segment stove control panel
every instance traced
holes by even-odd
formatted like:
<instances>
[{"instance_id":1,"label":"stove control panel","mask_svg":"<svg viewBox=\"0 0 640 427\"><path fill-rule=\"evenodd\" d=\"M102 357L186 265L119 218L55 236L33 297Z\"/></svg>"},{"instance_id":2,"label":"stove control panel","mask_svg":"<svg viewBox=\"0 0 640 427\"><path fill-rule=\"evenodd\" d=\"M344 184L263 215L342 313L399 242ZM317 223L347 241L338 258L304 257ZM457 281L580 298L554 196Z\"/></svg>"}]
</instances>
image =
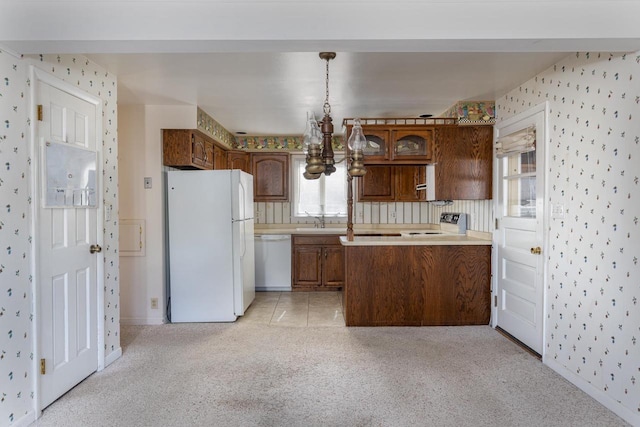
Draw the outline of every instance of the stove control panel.
<instances>
[{"instance_id":1,"label":"stove control panel","mask_svg":"<svg viewBox=\"0 0 640 427\"><path fill-rule=\"evenodd\" d=\"M443 231L451 232L459 234L465 234L467 229L467 214L463 213L445 213L440 214L440 226Z\"/></svg>"}]
</instances>

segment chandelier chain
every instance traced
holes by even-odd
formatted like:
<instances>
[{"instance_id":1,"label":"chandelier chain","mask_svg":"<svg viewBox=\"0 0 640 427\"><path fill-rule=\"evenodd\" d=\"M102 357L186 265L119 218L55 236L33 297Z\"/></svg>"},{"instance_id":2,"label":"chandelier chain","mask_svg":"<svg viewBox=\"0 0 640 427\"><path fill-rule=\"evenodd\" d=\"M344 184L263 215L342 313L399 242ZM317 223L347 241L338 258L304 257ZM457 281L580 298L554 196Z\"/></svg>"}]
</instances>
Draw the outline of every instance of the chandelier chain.
<instances>
[{"instance_id":1,"label":"chandelier chain","mask_svg":"<svg viewBox=\"0 0 640 427\"><path fill-rule=\"evenodd\" d=\"M329 58L327 58L326 61L326 96L325 101L323 107L323 111L325 115L330 115L331 111L331 107L329 103Z\"/></svg>"}]
</instances>

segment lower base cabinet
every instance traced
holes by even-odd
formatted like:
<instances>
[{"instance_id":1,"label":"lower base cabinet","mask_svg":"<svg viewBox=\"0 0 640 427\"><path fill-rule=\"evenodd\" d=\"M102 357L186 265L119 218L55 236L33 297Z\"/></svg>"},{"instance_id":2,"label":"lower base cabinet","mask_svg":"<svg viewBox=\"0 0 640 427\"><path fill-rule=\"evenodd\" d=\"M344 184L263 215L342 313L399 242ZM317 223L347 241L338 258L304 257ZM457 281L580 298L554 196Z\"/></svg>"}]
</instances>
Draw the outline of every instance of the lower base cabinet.
<instances>
[{"instance_id":1,"label":"lower base cabinet","mask_svg":"<svg viewBox=\"0 0 640 427\"><path fill-rule=\"evenodd\" d=\"M309 291L338 290L342 288L344 281L344 250L339 241L339 235L293 235L292 240L292 291Z\"/></svg>"},{"instance_id":2,"label":"lower base cabinet","mask_svg":"<svg viewBox=\"0 0 640 427\"><path fill-rule=\"evenodd\" d=\"M456 245L444 246L345 246L345 286L343 290L345 322L347 326L390 326L487 325L490 319L490 270L491 246L474 246Z\"/></svg>"}]
</instances>

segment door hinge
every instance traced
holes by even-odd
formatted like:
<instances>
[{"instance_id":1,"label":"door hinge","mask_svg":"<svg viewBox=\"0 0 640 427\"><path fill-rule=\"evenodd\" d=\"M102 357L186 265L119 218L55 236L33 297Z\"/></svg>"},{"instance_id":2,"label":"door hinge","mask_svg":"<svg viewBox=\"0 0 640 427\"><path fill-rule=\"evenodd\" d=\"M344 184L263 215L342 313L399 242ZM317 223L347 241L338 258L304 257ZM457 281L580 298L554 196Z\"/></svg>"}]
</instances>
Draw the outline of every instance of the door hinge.
<instances>
[{"instance_id":1,"label":"door hinge","mask_svg":"<svg viewBox=\"0 0 640 427\"><path fill-rule=\"evenodd\" d=\"M498 302L497 295L495 295L494 298L494 307L497 307L498 306Z\"/></svg>"},{"instance_id":2,"label":"door hinge","mask_svg":"<svg viewBox=\"0 0 640 427\"><path fill-rule=\"evenodd\" d=\"M40 359L40 371L41 375L45 375L46 373L46 362L44 358Z\"/></svg>"},{"instance_id":3,"label":"door hinge","mask_svg":"<svg viewBox=\"0 0 640 427\"><path fill-rule=\"evenodd\" d=\"M499 227L499 222L497 218L495 220L495 229L498 229Z\"/></svg>"},{"instance_id":4,"label":"door hinge","mask_svg":"<svg viewBox=\"0 0 640 427\"><path fill-rule=\"evenodd\" d=\"M43 121L43 105L37 105L37 120L39 121Z\"/></svg>"}]
</instances>

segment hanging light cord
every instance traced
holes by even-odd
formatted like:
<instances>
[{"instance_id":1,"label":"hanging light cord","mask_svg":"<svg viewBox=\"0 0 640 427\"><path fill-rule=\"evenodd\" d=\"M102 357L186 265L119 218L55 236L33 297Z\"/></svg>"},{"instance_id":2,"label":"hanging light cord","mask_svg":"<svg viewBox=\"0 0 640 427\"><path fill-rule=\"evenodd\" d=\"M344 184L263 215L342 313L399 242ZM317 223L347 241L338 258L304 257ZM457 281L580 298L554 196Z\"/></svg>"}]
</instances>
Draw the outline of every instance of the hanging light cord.
<instances>
[{"instance_id":1,"label":"hanging light cord","mask_svg":"<svg viewBox=\"0 0 640 427\"><path fill-rule=\"evenodd\" d=\"M331 111L331 107L329 103L329 58L327 58L326 61L326 96L325 101L323 107L323 111L325 115L330 115Z\"/></svg>"}]
</instances>

